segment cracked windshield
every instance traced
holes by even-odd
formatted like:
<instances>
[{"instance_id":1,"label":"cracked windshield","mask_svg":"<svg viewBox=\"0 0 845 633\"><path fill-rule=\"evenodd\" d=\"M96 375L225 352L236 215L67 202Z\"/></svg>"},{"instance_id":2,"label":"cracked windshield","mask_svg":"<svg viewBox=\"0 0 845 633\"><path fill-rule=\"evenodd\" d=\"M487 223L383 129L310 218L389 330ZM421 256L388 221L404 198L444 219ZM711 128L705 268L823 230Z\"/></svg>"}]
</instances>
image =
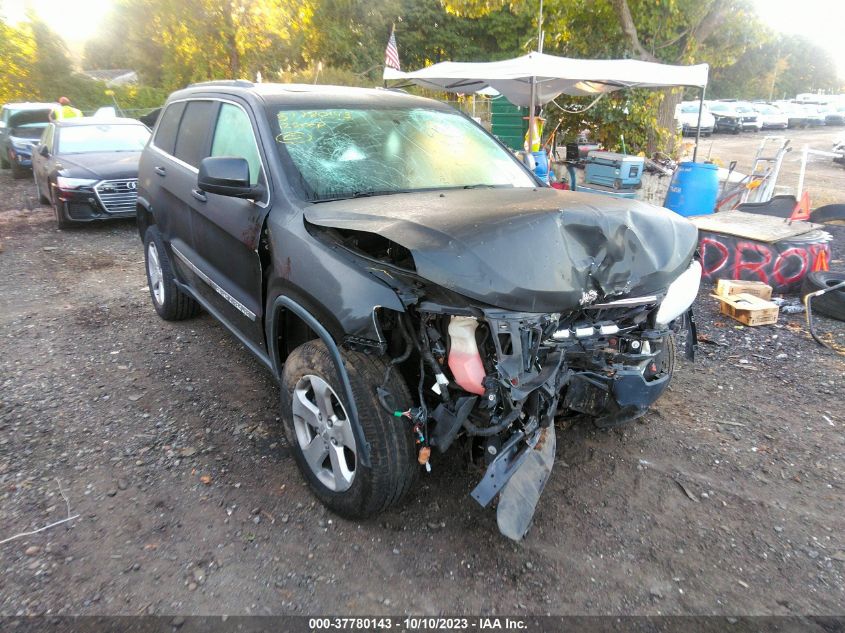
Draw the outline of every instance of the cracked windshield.
<instances>
[{"instance_id":1,"label":"cracked windshield","mask_svg":"<svg viewBox=\"0 0 845 633\"><path fill-rule=\"evenodd\" d=\"M273 117L278 127L276 139L279 151L288 154L297 171L307 198L316 201L367 195L377 195L431 189L485 186L529 187L536 185L513 158L472 122L457 114L425 109L320 109L316 110L279 110Z\"/></svg>"}]
</instances>

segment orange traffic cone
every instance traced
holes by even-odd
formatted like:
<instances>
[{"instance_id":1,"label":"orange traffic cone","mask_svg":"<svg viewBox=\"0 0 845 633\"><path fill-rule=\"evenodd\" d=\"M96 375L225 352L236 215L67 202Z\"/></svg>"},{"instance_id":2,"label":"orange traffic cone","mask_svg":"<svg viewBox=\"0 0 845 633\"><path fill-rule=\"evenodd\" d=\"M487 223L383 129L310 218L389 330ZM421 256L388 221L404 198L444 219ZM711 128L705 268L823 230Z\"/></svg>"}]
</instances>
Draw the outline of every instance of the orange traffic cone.
<instances>
[{"instance_id":1,"label":"orange traffic cone","mask_svg":"<svg viewBox=\"0 0 845 633\"><path fill-rule=\"evenodd\" d=\"M812 268L812 272L829 271L829 267L828 254L826 250L820 250L817 254L814 262Z\"/></svg>"},{"instance_id":2,"label":"orange traffic cone","mask_svg":"<svg viewBox=\"0 0 845 633\"><path fill-rule=\"evenodd\" d=\"M810 219L810 201L808 192L806 190L800 199L797 203L789 219L790 222L798 220L802 220L806 221Z\"/></svg>"}]
</instances>

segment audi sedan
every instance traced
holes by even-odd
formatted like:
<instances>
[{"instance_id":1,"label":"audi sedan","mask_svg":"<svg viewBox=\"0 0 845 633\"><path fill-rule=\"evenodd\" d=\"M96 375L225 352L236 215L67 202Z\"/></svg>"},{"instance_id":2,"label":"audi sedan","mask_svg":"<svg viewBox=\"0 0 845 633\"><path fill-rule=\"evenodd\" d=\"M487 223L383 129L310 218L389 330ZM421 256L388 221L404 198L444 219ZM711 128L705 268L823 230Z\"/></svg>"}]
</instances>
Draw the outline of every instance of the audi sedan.
<instances>
[{"instance_id":1,"label":"audi sedan","mask_svg":"<svg viewBox=\"0 0 845 633\"><path fill-rule=\"evenodd\" d=\"M45 129L33 157L33 172L39 201L53 206L58 228L64 229L76 224L118 218L134 217L136 208L139 155L149 139L150 131L145 125L133 119L78 118L64 121L51 122Z\"/></svg>"}]
</instances>

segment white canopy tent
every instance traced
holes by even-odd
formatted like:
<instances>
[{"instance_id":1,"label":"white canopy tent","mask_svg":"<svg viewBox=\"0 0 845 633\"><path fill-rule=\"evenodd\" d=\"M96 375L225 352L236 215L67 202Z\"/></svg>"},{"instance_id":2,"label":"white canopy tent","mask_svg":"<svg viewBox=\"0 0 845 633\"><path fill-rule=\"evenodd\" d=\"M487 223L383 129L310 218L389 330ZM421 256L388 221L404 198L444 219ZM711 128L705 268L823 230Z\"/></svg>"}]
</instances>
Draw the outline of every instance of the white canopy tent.
<instances>
[{"instance_id":1,"label":"white canopy tent","mask_svg":"<svg viewBox=\"0 0 845 633\"><path fill-rule=\"evenodd\" d=\"M563 94L574 96L588 96L631 88L661 88L679 86L696 87L700 89L702 102L708 78L708 64L688 66L669 65L628 59L616 60L591 60L567 58L534 52L523 56L500 61L477 63L443 62L412 72L401 72L391 68L384 68L384 80L404 80L428 88L460 93L474 92L487 88L494 88L515 105L529 107L529 134L533 129L534 105L545 104Z\"/></svg>"}]
</instances>

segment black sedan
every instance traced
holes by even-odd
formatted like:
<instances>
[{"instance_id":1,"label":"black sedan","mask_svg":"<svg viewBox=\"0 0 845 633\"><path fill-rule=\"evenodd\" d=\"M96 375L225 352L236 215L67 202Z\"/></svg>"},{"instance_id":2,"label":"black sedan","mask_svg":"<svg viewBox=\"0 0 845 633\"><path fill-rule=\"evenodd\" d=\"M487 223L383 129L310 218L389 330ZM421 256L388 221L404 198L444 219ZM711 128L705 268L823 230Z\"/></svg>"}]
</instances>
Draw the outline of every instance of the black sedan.
<instances>
[{"instance_id":1,"label":"black sedan","mask_svg":"<svg viewBox=\"0 0 845 633\"><path fill-rule=\"evenodd\" d=\"M81 118L50 123L44 131L33 158L33 173L40 202L53 205L59 229L64 229L73 224L123 217L134 217L137 194L138 165L140 154L150 135L149 129L136 120L116 118L105 119L91 118Z\"/></svg>"}]
</instances>

